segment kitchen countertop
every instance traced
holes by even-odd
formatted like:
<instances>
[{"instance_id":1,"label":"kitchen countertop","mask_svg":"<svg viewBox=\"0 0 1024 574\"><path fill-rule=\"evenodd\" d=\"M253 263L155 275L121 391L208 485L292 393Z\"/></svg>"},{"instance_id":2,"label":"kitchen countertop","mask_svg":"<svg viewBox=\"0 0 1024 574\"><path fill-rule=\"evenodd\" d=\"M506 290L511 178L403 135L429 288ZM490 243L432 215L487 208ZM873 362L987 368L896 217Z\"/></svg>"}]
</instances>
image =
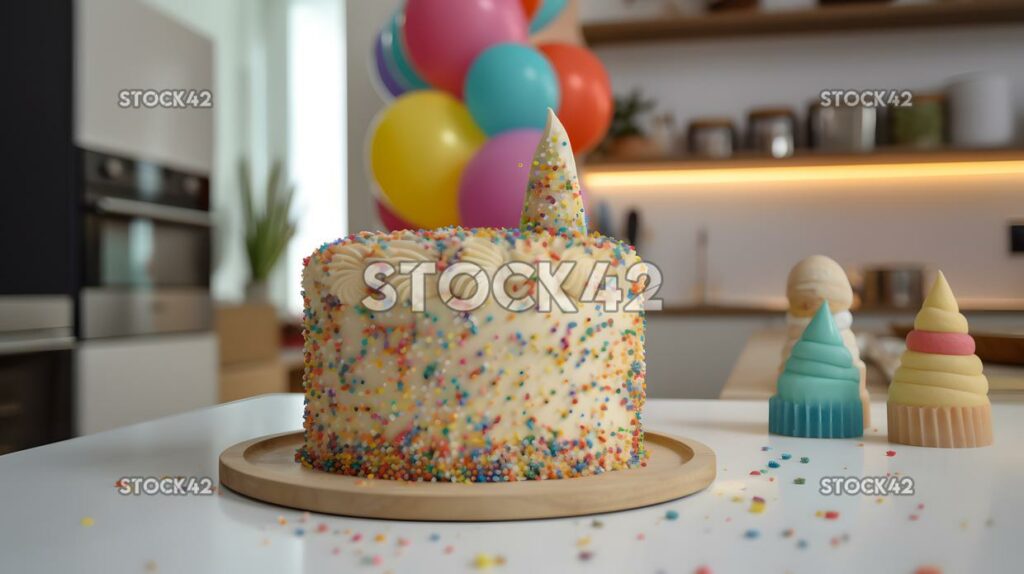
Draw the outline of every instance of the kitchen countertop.
<instances>
[{"instance_id":1,"label":"kitchen countertop","mask_svg":"<svg viewBox=\"0 0 1024 574\"><path fill-rule=\"evenodd\" d=\"M708 489L684 499L636 510L589 517L501 523L435 523L368 520L310 514L257 502L224 490L208 496L127 496L116 493L115 483L124 476L217 476L217 456L229 445L258 436L300 429L301 395L267 395L114 430L0 457L0 551L2 570L12 572L449 572L486 570L492 572L694 572L704 565L712 572L913 572L921 566L936 565L944 572L1015 572L1024 559L1020 536L1024 506L1020 480L1024 473L1019 441L1024 434L1024 404L994 404L996 446L955 451L887 444L883 424L869 430L864 439L814 440L767 435L767 405L762 401L651 400L643 417L648 428L693 438L710 446L718 456L718 478ZM821 476L885 476L888 472L915 479L914 496L824 496L816 492ZM884 405L874 404L873 417L884 423Z\"/></svg>"}]
</instances>

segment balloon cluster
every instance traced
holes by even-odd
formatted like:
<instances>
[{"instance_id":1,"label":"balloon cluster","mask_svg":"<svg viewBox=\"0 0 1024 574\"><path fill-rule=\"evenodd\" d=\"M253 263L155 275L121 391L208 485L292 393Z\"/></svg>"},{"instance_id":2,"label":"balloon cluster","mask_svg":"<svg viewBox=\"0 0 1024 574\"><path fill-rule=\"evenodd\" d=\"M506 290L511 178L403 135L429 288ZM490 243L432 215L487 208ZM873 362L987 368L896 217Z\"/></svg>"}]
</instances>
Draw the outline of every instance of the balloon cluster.
<instances>
[{"instance_id":1,"label":"balloon cluster","mask_svg":"<svg viewBox=\"0 0 1024 574\"><path fill-rule=\"evenodd\" d=\"M376 120L370 143L370 167L384 197L377 199L381 219L390 229L440 227L459 224L466 227L518 227L533 154L546 123L548 107L557 111L578 155L598 145L611 122L613 107L610 82L601 61L584 47L562 43L531 44L529 37L555 20L569 0L408 0L377 36L374 59L381 94L396 99Z\"/></svg>"}]
</instances>

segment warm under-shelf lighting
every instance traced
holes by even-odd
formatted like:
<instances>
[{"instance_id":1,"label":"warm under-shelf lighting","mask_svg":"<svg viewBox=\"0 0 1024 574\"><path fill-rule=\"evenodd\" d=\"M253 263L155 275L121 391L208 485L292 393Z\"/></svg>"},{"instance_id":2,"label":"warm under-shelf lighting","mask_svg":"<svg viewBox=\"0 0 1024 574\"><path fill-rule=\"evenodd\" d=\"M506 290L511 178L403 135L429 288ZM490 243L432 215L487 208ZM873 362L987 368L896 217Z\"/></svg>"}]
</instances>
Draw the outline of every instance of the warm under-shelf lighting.
<instances>
[{"instance_id":1,"label":"warm under-shelf lighting","mask_svg":"<svg viewBox=\"0 0 1024 574\"><path fill-rule=\"evenodd\" d=\"M627 166L594 169L587 172L585 179L588 188L674 188L697 185L819 181L845 181L879 179L904 179L950 177L1024 175L1024 160L1000 160L996 161L968 161L833 165L809 165L758 167L712 168L631 168Z\"/></svg>"}]
</instances>

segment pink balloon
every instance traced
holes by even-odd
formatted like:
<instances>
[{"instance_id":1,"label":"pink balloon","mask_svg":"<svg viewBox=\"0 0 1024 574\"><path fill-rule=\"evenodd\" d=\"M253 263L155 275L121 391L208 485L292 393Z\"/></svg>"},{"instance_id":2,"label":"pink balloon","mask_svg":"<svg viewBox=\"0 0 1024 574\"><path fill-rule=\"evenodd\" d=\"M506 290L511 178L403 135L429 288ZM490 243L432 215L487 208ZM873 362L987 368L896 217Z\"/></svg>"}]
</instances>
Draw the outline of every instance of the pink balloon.
<instances>
[{"instance_id":1,"label":"pink balloon","mask_svg":"<svg viewBox=\"0 0 1024 574\"><path fill-rule=\"evenodd\" d=\"M509 42L526 42L528 38L528 25L520 0L409 0L406 7L405 40L412 63L421 76L434 86L461 98L464 78L471 64L480 53L494 44Z\"/></svg>"},{"instance_id":2,"label":"pink balloon","mask_svg":"<svg viewBox=\"0 0 1024 574\"><path fill-rule=\"evenodd\" d=\"M464 169L460 182L459 198L460 224L465 227L495 227L518 228L533 156L542 135L540 130L526 129L509 131L492 138L477 152Z\"/></svg>"},{"instance_id":3,"label":"pink balloon","mask_svg":"<svg viewBox=\"0 0 1024 574\"><path fill-rule=\"evenodd\" d=\"M407 229L412 230L419 229L419 226L414 225L407 222L394 213L391 208L380 199L375 199L378 215L384 226L390 231L404 230Z\"/></svg>"}]
</instances>

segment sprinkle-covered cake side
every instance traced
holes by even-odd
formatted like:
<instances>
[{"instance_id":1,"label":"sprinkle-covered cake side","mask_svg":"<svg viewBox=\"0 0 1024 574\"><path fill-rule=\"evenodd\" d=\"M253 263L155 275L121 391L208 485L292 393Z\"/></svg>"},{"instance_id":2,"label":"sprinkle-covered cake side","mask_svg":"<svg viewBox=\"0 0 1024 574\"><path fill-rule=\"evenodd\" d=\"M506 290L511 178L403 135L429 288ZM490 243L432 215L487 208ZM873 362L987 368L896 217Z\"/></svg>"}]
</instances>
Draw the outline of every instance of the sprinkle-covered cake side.
<instances>
[{"instance_id":1,"label":"sprinkle-covered cake side","mask_svg":"<svg viewBox=\"0 0 1024 574\"><path fill-rule=\"evenodd\" d=\"M297 457L311 468L358 476L410 480L474 482L573 477L638 466L645 458L640 417L645 381L643 312L607 309L603 303L579 301L589 273L598 260L609 262L608 275L615 275L633 298L640 296L641 283L625 281L625 270L640 261L631 247L610 238L570 231L449 228L433 231L358 234L322 247L307 261L304 273L305 325L306 442ZM434 260L439 271L462 260L476 263L489 273L505 262L563 261L567 258L577 263L563 285L578 311L508 311L490 299L472 312L458 312L446 306L434 290L427 289L424 312L412 312L407 296L411 291L396 283L399 305L385 312L372 312L359 302L371 292L362 281L362 269L371 261ZM523 293L537 293L536 280L519 277Z\"/></svg>"}]
</instances>

